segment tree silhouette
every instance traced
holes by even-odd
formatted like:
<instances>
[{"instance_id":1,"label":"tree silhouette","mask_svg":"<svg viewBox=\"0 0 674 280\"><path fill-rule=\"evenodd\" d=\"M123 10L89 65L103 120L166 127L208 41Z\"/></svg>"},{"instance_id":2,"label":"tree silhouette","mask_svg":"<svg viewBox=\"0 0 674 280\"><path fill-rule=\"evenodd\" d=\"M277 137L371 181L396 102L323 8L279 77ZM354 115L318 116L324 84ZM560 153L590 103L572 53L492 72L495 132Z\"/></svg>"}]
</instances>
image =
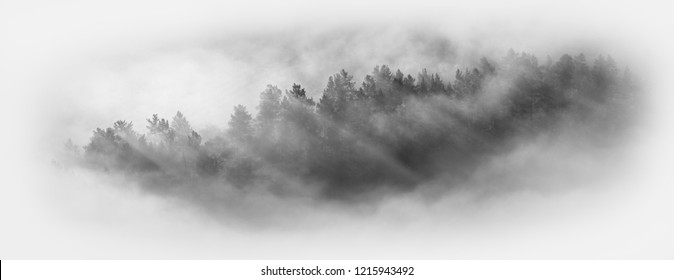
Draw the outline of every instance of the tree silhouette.
<instances>
[{"instance_id":1,"label":"tree silhouette","mask_svg":"<svg viewBox=\"0 0 674 280\"><path fill-rule=\"evenodd\" d=\"M177 139L182 142L186 142L189 136L191 135L192 129L189 123L184 115L178 110L176 114L172 119L170 127L175 133Z\"/></svg>"},{"instance_id":2,"label":"tree silhouette","mask_svg":"<svg viewBox=\"0 0 674 280\"><path fill-rule=\"evenodd\" d=\"M231 138L241 142L249 141L253 135L252 116L247 110L245 106L241 105L234 106L234 112L231 116L231 118L228 123L229 127L227 133Z\"/></svg>"},{"instance_id":3,"label":"tree silhouette","mask_svg":"<svg viewBox=\"0 0 674 280\"><path fill-rule=\"evenodd\" d=\"M317 103L305 88L294 82L289 90L282 91L277 86L268 85L260 94L255 118L243 105L234 106L225 132L205 140L192 129L186 118L179 110L170 122L155 114L147 120L147 135L135 132L133 123L121 120L106 129L97 128L84 150L81 162L103 170L120 170L148 182L164 186L186 185L200 180L219 181L241 188L263 185L281 187L289 181L315 183L325 196L342 197L372 191L379 187L407 189L442 176L458 182L470 176L478 165L520 139L554 131L561 126L578 128L577 137L587 136L587 142L609 139L632 121L630 117L638 104L636 93L639 89L637 80L627 67L621 75L616 64L610 56L598 56L590 67L584 54L563 55L555 62L548 56L548 62L540 66L535 56L510 50L499 61L482 57L474 67L457 68L453 76L445 82L442 75L423 69L414 77L399 70L393 73L387 65L375 66L357 88L353 77L345 69L330 75ZM77 148L71 141L65 146L76 155Z\"/></svg>"}]
</instances>

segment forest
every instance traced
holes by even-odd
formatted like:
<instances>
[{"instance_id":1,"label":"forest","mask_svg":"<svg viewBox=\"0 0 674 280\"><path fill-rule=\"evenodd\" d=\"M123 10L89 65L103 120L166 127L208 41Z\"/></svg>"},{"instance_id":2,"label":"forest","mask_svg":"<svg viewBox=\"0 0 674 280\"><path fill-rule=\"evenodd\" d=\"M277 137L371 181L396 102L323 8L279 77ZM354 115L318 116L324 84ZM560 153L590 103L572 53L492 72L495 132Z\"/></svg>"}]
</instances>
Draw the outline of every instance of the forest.
<instances>
[{"instance_id":1,"label":"forest","mask_svg":"<svg viewBox=\"0 0 674 280\"><path fill-rule=\"evenodd\" d=\"M359 83L344 69L329 77L322 93L310 93L299 84L291 84L286 90L270 84L260 93L257 109L236 105L229 120L222 120L223 134L204 140L180 111L168 119L153 113L141 126L124 120L115 121L111 127L95 129L89 143L79 147L69 140L66 144L67 162L87 169L122 175L136 182L143 188L157 192L188 194L197 187L202 195L214 194L223 188L246 192L261 188L279 196L309 193L326 199L345 200L376 195L381 191L404 192L413 190L440 179L449 190L474 176L479 166L493 157L507 153L523 141L544 135L549 138L570 139L587 146L604 146L620 136L630 124L637 102L638 87L628 67L618 67L612 57L603 55L590 59L581 54L563 55L554 61L549 57L542 63L534 55L510 51L499 59L482 58L472 65L457 70L451 78L422 69L417 75L407 74L386 65L377 66Z\"/></svg>"}]
</instances>

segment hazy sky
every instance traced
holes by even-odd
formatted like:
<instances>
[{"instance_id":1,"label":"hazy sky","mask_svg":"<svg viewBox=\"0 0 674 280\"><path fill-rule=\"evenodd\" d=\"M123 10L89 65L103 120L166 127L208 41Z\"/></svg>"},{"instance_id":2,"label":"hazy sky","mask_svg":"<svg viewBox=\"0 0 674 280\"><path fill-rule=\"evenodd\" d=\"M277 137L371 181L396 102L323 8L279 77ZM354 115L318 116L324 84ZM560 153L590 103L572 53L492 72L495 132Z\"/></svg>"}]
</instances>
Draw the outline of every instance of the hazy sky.
<instances>
[{"instance_id":1,"label":"hazy sky","mask_svg":"<svg viewBox=\"0 0 674 280\"><path fill-rule=\"evenodd\" d=\"M238 6L199 1L137 1L92 2L4 1L0 5L0 91L3 95L4 130L0 204L3 229L0 233L0 258L357 258L674 258L674 219L672 165L673 126L671 88L672 40L666 27L672 25L665 9L639 1L634 3L509 1L497 4L480 1L457 4L435 2L343 1L327 4L304 1L264 2L250 1ZM123 181L103 180L91 174L56 174L49 166L52 150L70 137L82 146L96 127L108 126L117 119L127 119L144 128L144 119L157 112L167 118L181 109L197 130L211 125L223 128L234 105L241 103L254 110L258 95L268 83L287 89L295 81L306 85L311 96L318 96L329 75L345 67L358 81L376 65L384 63L414 75L424 67L450 75L460 64L463 68L482 55L500 57L510 48L555 57L562 52L608 53L644 76L649 92L649 112L632 140L611 165L561 150L549 150L543 145L529 145L487 167L481 182L526 185L522 190L495 198L482 198L460 191L432 202L419 198L433 195L421 193L384 201L377 207L344 211L341 206L304 203L281 214L296 215L298 222L261 229L212 219L181 202L145 194ZM524 180L499 180L503 165L513 172L530 172L531 166L538 166L537 175ZM556 184L567 191L546 192L535 186ZM570 171L578 178L557 178L559 168ZM458 57L458 61L436 61L436 57ZM597 171L584 177L584 170ZM420 39L429 44L414 44Z\"/></svg>"}]
</instances>

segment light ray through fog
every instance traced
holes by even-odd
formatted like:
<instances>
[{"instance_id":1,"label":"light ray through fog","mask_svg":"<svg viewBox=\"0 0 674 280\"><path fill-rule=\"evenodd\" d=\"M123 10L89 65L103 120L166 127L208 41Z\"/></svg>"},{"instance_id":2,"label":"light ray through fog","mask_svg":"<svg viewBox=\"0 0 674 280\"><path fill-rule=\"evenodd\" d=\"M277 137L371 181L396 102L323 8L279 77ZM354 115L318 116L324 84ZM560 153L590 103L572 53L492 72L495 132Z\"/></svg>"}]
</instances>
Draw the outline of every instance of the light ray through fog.
<instances>
[{"instance_id":1,"label":"light ray through fog","mask_svg":"<svg viewBox=\"0 0 674 280\"><path fill-rule=\"evenodd\" d=\"M608 160L600 148L619 153L623 147L615 141L629 136L629 129L637 123L643 98L637 81L609 56L588 57L581 53L549 58L544 64L533 54L504 49L501 56L462 57L461 44L438 32L381 28L377 34L368 31L331 29L303 41L290 33L279 42L264 37L246 36L231 43L220 41L206 49L176 50L161 53L159 60L152 56L120 67L109 82L101 83L101 77L80 90L109 94L110 87L145 93L147 97L139 101L125 100L121 104L147 108L163 108L167 102L176 108L186 103L198 104L202 116L196 120L221 120L202 129L188 114L156 115L141 121L117 121L112 128L97 128L89 140L77 146L70 145L58 164L80 166L106 176L121 176L127 180L120 183L137 185L140 190L193 204L218 220L244 220L259 227L276 220L298 220L292 215L277 215L280 210L311 200L307 207L319 207L320 203L347 203L350 207L377 208L377 204L393 195L412 195L427 188L439 195L449 195L457 189L468 190L476 196L501 195L526 189L543 192L568 189L566 177L591 177L599 163ZM225 93L233 90L210 77L228 60L247 67L242 72L230 71L226 82L242 76L247 88L274 74L262 68L270 60L290 80L294 74L306 79L311 87L293 83L292 90L269 84L259 93L233 91L240 99L196 94L204 89L217 88ZM344 70L329 75L328 84L318 91L319 74L328 72L317 63L333 58L340 65L349 65L366 73L361 80ZM359 58L375 55L382 59L405 65L430 64L416 72L404 73L395 65L379 64L369 71ZM226 125L223 117L211 118L209 114L218 115L250 96L257 96L257 105L238 107ZM154 72L169 66L173 79L165 85L166 78L128 73ZM260 208L258 201L268 200L279 204ZM387 42L391 47L378 52L380 42ZM591 166L588 172L575 169L575 165ZM249 78L248 71L259 71ZM157 89L173 91L167 95ZM218 57L212 62L204 57Z\"/></svg>"},{"instance_id":2,"label":"light ray through fog","mask_svg":"<svg viewBox=\"0 0 674 280\"><path fill-rule=\"evenodd\" d=\"M590 66L599 54L611 54L619 66L627 65L644 79L644 97L659 101L640 108L665 108L671 103L668 87L654 85L667 72L653 56L669 48L643 30L659 30L643 23L630 27L621 21L641 11L620 5L604 23L589 21L595 16L567 9L531 8L531 14L550 14L548 19L532 23L526 13L499 17L497 12L458 8L437 22L414 20L411 29L353 22L349 28L330 22L302 28L285 23L272 30L219 31L210 24L185 24L170 34L147 32L158 29L132 20L133 31L108 27L118 32L103 33L92 27L81 36L73 23L88 16L74 15L60 21L39 8L33 12L55 22L43 32L40 25L13 17L2 17L26 25L10 35L20 39L22 33L42 35L23 45L3 45L3 57L10 57L1 72L12 81L7 92L27 93L24 104L41 103L7 111L26 120L9 131L23 131L37 142L4 139L13 150L7 153L17 171L3 179L3 211L2 255L21 258L534 258L671 258L672 210L665 198L671 196L665 153L671 135L661 131L672 115L658 109L656 121L636 115L622 136L611 138L594 130L607 122L579 122L575 113L555 118L559 126L544 126L540 135L524 133L496 145L483 157L469 159L470 167L458 173L454 162L433 159L419 176L375 141L364 139L361 133L345 130L345 137L356 141L362 155L410 181L397 188L384 183L363 193L358 186L348 196L325 192L330 186L318 180L302 181L269 163L261 164L260 173L271 179L253 188L232 187L221 178L203 183L169 187L110 168L54 170L51 164L69 137L82 149L96 127L106 128L119 119L133 121L136 132L147 133L145 119L156 113L169 120L180 109L203 139L201 145L225 133L234 104L244 104L255 118L259 95L269 83L289 91L293 83L299 83L318 102L329 77L343 68L353 75L357 89L375 65L388 65L414 77L426 67L430 73L439 73L444 83L453 82L455 71L477 66L482 55L497 65L510 48L535 54L540 65L545 65L548 54L555 64L564 53L585 55ZM470 128L460 126L467 112L484 110L502 117L502 92L498 90L513 86L511 78L485 84L484 93L472 107L438 98L432 102L410 101L420 124L439 127L433 120L442 118L455 136L473 146L479 139ZM176 169L169 161L151 159L165 170ZM264 151L248 148L245 153L264 157ZM284 20L298 14L281 8ZM593 108L593 103L578 99L578 106ZM377 118L376 129L386 128L386 122ZM580 17L575 20L559 18L570 13ZM195 8L184 13L205 15ZM37 45L55 48L47 52ZM442 167L454 170L443 174ZM660 20L656 14L648 22Z\"/></svg>"}]
</instances>

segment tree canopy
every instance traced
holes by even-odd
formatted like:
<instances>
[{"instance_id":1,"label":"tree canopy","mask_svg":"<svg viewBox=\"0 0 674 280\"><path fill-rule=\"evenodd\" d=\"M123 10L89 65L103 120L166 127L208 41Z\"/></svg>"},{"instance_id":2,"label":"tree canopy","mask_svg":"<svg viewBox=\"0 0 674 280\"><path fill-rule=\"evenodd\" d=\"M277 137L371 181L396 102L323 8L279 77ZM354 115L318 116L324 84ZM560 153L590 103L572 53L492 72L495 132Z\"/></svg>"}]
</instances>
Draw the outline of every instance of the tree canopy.
<instances>
[{"instance_id":1,"label":"tree canopy","mask_svg":"<svg viewBox=\"0 0 674 280\"><path fill-rule=\"evenodd\" d=\"M236 105L230 118L221 122L228 127L224 133L211 139L202 139L179 110L170 122L155 114L147 119L147 133L136 133L132 122L116 121L111 128L94 130L90 142L85 146L81 161L92 168L122 172L166 185L188 185L195 182L213 181L242 188L253 188L259 185L285 186L299 183L317 188L323 196L341 198L368 193L380 188L411 189L441 175L459 181L470 176L473 169L491 156L507 150L518 139L551 132L562 125L574 127L589 141L611 138L630 122L624 116L629 116L636 103L634 95L638 88L628 69L622 76L611 56L599 56L590 64L583 54L562 56L555 62L540 64L535 56L510 50L501 60L482 58L472 67L456 69L452 78L423 69L417 75L405 74L386 65L376 66L358 87L353 76L343 69L328 78L325 88L315 102L311 94L298 83L284 91L273 85L268 85L259 95L259 103L255 116L243 105Z\"/></svg>"}]
</instances>

